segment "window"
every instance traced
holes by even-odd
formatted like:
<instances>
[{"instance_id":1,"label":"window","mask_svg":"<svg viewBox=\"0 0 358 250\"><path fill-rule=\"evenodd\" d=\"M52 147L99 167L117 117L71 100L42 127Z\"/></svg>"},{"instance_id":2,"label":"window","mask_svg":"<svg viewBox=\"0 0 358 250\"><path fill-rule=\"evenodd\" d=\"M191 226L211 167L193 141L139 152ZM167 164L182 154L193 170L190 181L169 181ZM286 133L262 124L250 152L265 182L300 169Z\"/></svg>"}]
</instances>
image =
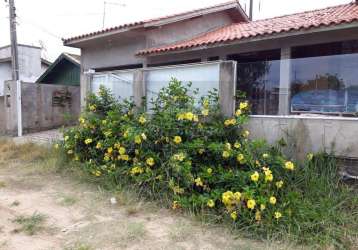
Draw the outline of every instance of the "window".
<instances>
[{"instance_id":1,"label":"window","mask_svg":"<svg viewBox=\"0 0 358 250\"><path fill-rule=\"evenodd\" d=\"M237 90L246 94L246 99L251 103L251 110L253 115L278 115L279 94L280 74L280 50L274 50L272 51L265 51L254 53L231 55L227 58L230 60L235 60L238 62L237 69ZM237 101L240 102L241 98L237 96Z\"/></svg>"},{"instance_id":2,"label":"window","mask_svg":"<svg viewBox=\"0 0 358 250\"><path fill-rule=\"evenodd\" d=\"M133 79L134 75L133 72L127 71L120 72L122 71L114 72L116 71L112 72L100 74L97 74L93 76L91 85L93 94L94 93L98 93L100 85L101 86L102 85L111 90L114 97L118 99L118 100L122 100L131 98L133 95Z\"/></svg>"},{"instance_id":3,"label":"window","mask_svg":"<svg viewBox=\"0 0 358 250\"><path fill-rule=\"evenodd\" d=\"M291 113L324 113L350 115L358 113L358 49L357 42L345 42L306 47L297 48L293 50L293 54L291 78Z\"/></svg>"}]
</instances>

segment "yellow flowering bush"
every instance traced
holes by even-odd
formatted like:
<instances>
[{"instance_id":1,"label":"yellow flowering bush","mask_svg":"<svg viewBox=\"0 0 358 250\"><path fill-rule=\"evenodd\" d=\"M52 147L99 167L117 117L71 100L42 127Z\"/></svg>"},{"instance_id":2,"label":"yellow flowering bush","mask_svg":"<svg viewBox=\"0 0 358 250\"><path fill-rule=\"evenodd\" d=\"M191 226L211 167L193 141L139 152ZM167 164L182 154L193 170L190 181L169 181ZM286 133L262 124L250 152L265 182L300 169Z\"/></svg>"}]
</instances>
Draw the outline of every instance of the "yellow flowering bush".
<instances>
[{"instance_id":1,"label":"yellow flowering bush","mask_svg":"<svg viewBox=\"0 0 358 250\"><path fill-rule=\"evenodd\" d=\"M62 147L68 152L69 158L78 160L87 172L98 178L110 178L118 183L125 183L138 188L152 198L170 197L172 209L182 209L189 208L195 211L200 211L204 208L212 212L244 225L267 225L281 222L292 216L290 202L289 190L286 186L295 170L295 164L285 158L278 148L272 147L261 141L249 140L249 131L244 129L249 113L249 103L243 102L238 105L238 109L232 117L225 117L221 115L217 92L212 92L198 101L189 94L189 87L174 79L167 88L162 89L156 98L152 100L152 109L149 115L130 101L118 103L105 88L101 88L99 96L91 95L88 100L88 108L81 116L79 126L67 130Z\"/></svg>"}]
</instances>

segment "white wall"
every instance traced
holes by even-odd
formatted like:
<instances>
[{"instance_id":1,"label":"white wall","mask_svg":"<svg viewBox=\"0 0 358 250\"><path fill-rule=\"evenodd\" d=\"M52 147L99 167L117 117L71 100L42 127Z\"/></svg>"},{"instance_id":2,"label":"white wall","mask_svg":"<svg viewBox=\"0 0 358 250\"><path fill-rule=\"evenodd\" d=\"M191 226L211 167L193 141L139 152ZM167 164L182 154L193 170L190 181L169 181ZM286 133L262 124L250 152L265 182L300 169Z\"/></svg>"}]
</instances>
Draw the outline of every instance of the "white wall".
<instances>
[{"instance_id":1,"label":"white wall","mask_svg":"<svg viewBox=\"0 0 358 250\"><path fill-rule=\"evenodd\" d=\"M12 76L11 71L11 63L9 62L4 62L0 63L0 96L3 96L4 94L4 82L8 80L11 80Z\"/></svg>"}]
</instances>

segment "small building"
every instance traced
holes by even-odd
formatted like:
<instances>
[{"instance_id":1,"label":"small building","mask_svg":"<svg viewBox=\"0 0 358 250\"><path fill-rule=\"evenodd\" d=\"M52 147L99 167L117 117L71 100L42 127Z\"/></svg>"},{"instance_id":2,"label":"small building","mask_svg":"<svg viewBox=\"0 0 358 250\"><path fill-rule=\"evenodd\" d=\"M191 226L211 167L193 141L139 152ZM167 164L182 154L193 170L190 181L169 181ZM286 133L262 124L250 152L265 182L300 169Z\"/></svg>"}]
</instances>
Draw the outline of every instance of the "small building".
<instances>
[{"instance_id":1,"label":"small building","mask_svg":"<svg viewBox=\"0 0 358 250\"><path fill-rule=\"evenodd\" d=\"M249 126L252 137L265 138L272 143L284 137L301 157L308 152L325 150L332 151L339 156L358 159L358 141L355 137L358 133L358 72L358 6L357 2L268 19L253 21L249 20L237 0L215 6L150 20L126 24L70 38L64 40L64 45L81 49L81 99L84 106L86 94L97 90L100 83L112 89L114 93L123 96L134 96L135 100L141 100L141 96L149 96L166 84L168 76L175 76L182 80L193 80L193 86L207 89L218 86L223 108L228 115L234 111L237 91L245 91L252 107L252 114Z\"/></svg>"},{"instance_id":2,"label":"small building","mask_svg":"<svg viewBox=\"0 0 358 250\"><path fill-rule=\"evenodd\" d=\"M72 54L66 53L62 53L50 66L37 80L36 83L51 84L67 85L76 86L80 86L80 56Z\"/></svg>"},{"instance_id":3,"label":"small building","mask_svg":"<svg viewBox=\"0 0 358 250\"><path fill-rule=\"evenodd\" d=\"M18 47L19 69L19 80L24 81L30 82L34 81L48 68L51 63L46 60L41 58L41 48L35 46L19 44ZM5 129L5 105L4 90L5 82L12 79L12 66L11 51L11 47L9 44L8 46L0 47L0 134L4 133Z\"/></svg>"}]
</instances>

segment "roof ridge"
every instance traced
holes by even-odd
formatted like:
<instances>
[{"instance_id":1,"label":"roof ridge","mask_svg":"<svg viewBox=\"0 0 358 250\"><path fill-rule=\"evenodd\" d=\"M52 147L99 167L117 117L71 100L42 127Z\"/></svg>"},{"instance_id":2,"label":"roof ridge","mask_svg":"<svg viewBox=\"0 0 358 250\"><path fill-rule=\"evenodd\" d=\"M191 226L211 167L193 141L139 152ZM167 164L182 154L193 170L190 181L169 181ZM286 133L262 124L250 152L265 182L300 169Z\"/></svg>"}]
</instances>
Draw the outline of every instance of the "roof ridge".
<instances>
[{"instance_id":1,"label":"roof ridge","mask_svg":"<svg viewBox=\"0 0 358 250\"><path fill-rule=\"evenodd\" d=\"M241 4L236 0L232 0L228 1L213 5L209 5L209 6L180 12L167 15L160 16L132 22L124 23L109 27L99 30L86 33L86 34L75 36L63 39L64 42L74 40L81 37L85 37L103 33L118 29L140 25L146 24L146 23L159 21L163 19L173 18L178 16L191 14L197 12L209 9L212 9L227 6L225 5L235 4L239 7L243 14L248 18L246 13L242 8Z\"/></svg>"},{"instance_id":2,"label":"roof ridge","mask_svg":"<svg viewBox=\"0 0 358 250\"><path fill-rule=\"evenodd\" d=\"M266 21L274 19L284 18L289 16L293 16L295 15L311 13L319 11L323 11L325 10L337 8L350 5L357 5L358 7L358 4L354 2L352 2L348 3L342 4L330 6L323 8L313 9L300 12L297 12L289 14L281 15L268 18L260 19L252 21L249 22L251 23L253 22Z\"/></svg>"}]
</instances>

